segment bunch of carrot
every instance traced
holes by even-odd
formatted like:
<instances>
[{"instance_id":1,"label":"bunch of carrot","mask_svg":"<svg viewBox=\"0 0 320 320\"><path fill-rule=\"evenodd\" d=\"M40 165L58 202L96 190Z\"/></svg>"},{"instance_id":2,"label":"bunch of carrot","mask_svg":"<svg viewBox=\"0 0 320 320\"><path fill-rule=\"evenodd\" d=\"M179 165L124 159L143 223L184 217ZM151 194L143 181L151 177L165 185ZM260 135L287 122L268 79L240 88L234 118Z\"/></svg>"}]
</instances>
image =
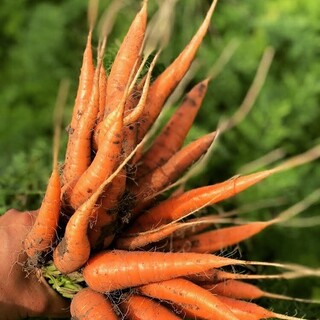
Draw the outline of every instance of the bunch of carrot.
<instances>
[{"instance_id":1,"label":"bunch of carrot","mask_svg":"<svg viewBox=\"0 0 320 320\"><path fill-rule=\"evenodd\" d=\"M210 133L183 147L184 141L205 95L210 79L206 79L193 87L157 137L145 148L149 130L159 115L166 101L187 72L207 31L217 0L213 1L203 22L194 36L182 52L155 80L151 81L152 71L161 48L154 48L156 53L145 76L140 75L148 56L144 49L150 41L146 35L147 19L147 1L145 0L133 21L113 63L110 73L106 73L103 61L107 32L100 38L96 64L94 60L91 45L94 17L91 22L82 64L77 95L68 131L69 137L62 173L59 172L56 145L52 175L48 182L47 190L34 225L23 244L29 258L58 291L71 299L70 313L74 319L179 319L186 318L230 320L271 318L296 319L269 311L247 301L265 296L281 298L287 297L267 293L243 281L255 276L225 272L221 267L241 265L266 265L285 268L286 272L259 278L288 278L311 273L309 269L297 266L238 260L212 254L243 241L282 219L275 219L269 222L253 222L207 232L208 225L219 223L224 219L220 216L195 217L194 213L205 207L231 197L277 172L312 160L320 155L319 147L293 159L283 166L243 176L238 176L224 182L187 191L178 190L165 200L159 201L159 195L167 189L207 152L218 133ZM62 286L56 284L67 278Z\"/></svg>"}]
</instances>

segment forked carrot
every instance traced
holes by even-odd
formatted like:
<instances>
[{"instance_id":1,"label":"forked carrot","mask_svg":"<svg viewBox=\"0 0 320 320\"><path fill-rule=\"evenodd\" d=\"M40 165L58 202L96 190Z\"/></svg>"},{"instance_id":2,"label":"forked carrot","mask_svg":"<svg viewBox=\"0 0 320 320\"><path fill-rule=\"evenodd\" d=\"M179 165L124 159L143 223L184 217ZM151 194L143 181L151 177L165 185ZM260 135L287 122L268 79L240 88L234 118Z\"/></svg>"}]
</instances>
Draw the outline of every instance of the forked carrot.
<instances>
[{"instance_id":1,"label":"forked carrot","mask_svg":"<svg viewBox=\"0 0 320 320\"><path fill-rule=\"evenodd\" d=\"M84 288L75 295L71 301L70 308L70 312L73 320L104 320L106 319L111 320L117 320L119 319L114 310L111 302L102 294L94 291L89 288Z\"/></svg>"},{"instance_id":2,"label":"forked carrot","mask_svg":"<svg viewBox=\"0 0 320 320\"><path fill-rule=\"evenodd\" d=\"M172 303L176 306L181 308L189 314L195 317L203 319L222 320L239 320L233 312L213 294L197 285L185 279L179 278L145 285L139 288L139 291L143 294L160 300L161 301L166 301Z\"/></svg>"},{"instance_id":3,"label":"forked carrot","mask_svg":"<svg viewBox=\"0 0 320 320\"><path fill-rule=\"evenodd\" d=\"M55 107L54 120L53 154L53 167L51 176L49 179L45 195L37 215L36 221L27 235L23 244L28 257L37 259L39 254L52 248L56 236L58 224L60 216L60 209L61 205L60 201L61 193L61 186L58 163L58 157L60 141L62 117L63 113L62 111L67 98L68 88L68 82L62 82L60 86L58 95Z\"/></svg>"},{"instance_id":4,"label":"forked carrot","mask_svg":"<svg viewBox=\"0 0 320 320\"><path fill-rule=\"evenodd\" d=\"M271 174L271 170L267 170L244 176L238 176L221 183L190 190L179 196L167 199L140 216L133 222L132 226L129 230L129 232L135 233L148 230L173 221L183 218L200 209L231 197L266 178Z\"/></svg>"},{"instance_id":5,"label":"forked carrot","mask_svg":"<svg viewBox=\"0 0 320 320\"><path fill-rule=\"evenodd\" d=\"M202 285L202 287L215 294L235 299L246 300L250 300L259 299L263 297L275 299L289 300L299 302L312 303L319 302L308 299L304 299L291 297L285 295L270 293L262 290L255 285L236 280L228 280L215 284L208 284Z\"/></svg>"},{"instance_id":6,"label":"forked carrot","mask_svg":"<svg viewBox=\"0 0 320 320\"><path fill-rule=\"evenodd\" d=\"M127 316L131 320L155 320L159 319L168 320L177 320L182 319L170 311L165 307L159 303L146 297L141 296L137 295L127 295L124 296L120 306L121 312Z\"/></svg>"},{"instance_id":7,"label":"forked carrot","mask_svg":"<svg viewBox=\"0 0 320 320\"><path fill-rule=\"evenodd\" d=\"M206 33L210 23L211 18L217 2L217 0L214 0L203 22L194 36L186 47L167 69L161 74L156 79L151 86L146 106L142 116L138 132L138 141L141 141L146 133L160 113L164 103L184 76L189 68L202 41Z\"/></svg>"},{"instance_id":8,"label":"forked carrot","mask_svg":"<svg viewBox=\"0 0 320 320\"><path fill-rule=\"evenodd\" d=\"M134 209L133 214L137 213L149 204L153 200L155 195L174 182L195 162L199 160L199 158L205 154L212 143L216 136L216 132L213 132L202 137L194 141L174 154L168 161L158 168L155 169L141 179L137 179L135 186L131 190L135 196L137 205Z\"/></svg>"},{"instance_id":9,"label":"forked carrot","mask_svg":"<svg viewBox=\"0 0 320 320\"><path fill-rule=\"evenodd\" d=\"M238 320L246 320L251 319L256 320L272 318L290 320L302 320L302 318L293 317L276 313L261 307L253 303L245 301L233 299L221 296L216 297L229 308L230 308L232 312L236 315Z\"/></svg>"},{"instance_id":10,"label":"forked carrot","mask_svg":"<svg viewBox=\"0 0 320 320\"><path fill-rule=\"evenodd\" d=\"M200 107L207 90L209 80L207 79L194 86L184 99L169 121L161 131L147 151L143 155L139 161L141 163L138 168L138 171L136 175L138 179L140 178L157 167L161 166L163 164L180 149L187 134L192 125L196 115Z\"/></svg>"},{"instance_id":11,"label":"forked carrot","mask_svg":"<svg viewBox=\"0 0 320 320\"><path fill-rule=\"evenodd\" d=\"M157 282L206 271L211 269L229 265L265 265L284 268L294 271L301 271L303 267L271 263L252 261L246 261L221 257L210 254L157 252L113 250L96 254L90 258L83 270L83 277L88 286L94 290L101 292L110 292L116 290Z\"/></svg>"}]
</instances>

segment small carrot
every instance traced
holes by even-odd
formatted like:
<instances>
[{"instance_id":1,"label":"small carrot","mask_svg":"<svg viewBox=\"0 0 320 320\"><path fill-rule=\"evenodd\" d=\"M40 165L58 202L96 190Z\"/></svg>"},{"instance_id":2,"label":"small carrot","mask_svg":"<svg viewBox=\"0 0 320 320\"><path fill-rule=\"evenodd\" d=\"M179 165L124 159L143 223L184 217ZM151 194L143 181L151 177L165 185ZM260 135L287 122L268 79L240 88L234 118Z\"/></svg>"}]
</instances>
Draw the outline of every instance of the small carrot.
<instances>
[{"instance_id":1,"label":"small carrot","mask_svg":"<svg viewBox=\"0 0 320 320\"><path fill-rule=\"evenodd\" d=\"M123 299L121 303L120 308L125 315L131 320L155 320L159 319L172 320L177 320L182 319L176 315L163 306L159 303L155 301L145 297L137 295L126 295Z\"/></svg>"},{"instance_id":2,"label":"small carrot","mask_svg":"<svg viewBox=\"0 0 320 320\"><path fill-rule=\"evenodd\" d=\"M185 279L178 278L170 280L145 285L139 288L139 291L143 294L158 299L162 301L166 301L180 307L189 314L195 317L198 317L202 319L221 320L239 320L231 310L213 294L197 285Z\"/></svg>"},{"instance_id":3,"label":"small carrot","mask_svg":"<svg viewBox=\"0 0 320 320\"><path fill-rule=\"evenodd\" d=\"M106 99L106 95L107 83L108 83L106 71L104 67L103 62L101 65L99 81L99 109L98 114L96 120L96 124L100 123L103 120L105 111Z\"/></svg>"},{"instance_id":4,"label":"small carrot","mask_svg":"<svg viewBox=\"0 0 320 320\"><path fill-rule=\"evenodd\" d=\"M311 303L318 302L313 300L296 298L278 294L270 293L262 290L255 285L236 280L229 280L214 284L208 284L202 285L202 287L215 294L235 299L247 300L251 300L258 299L263 297L275 299L289 300L299 302Z\"/></svg>"},{"instance_id":5,"label":"small carrot","mask_svg":"<svg viewBox=\"0 0 320 320\"><path fill-rule=\"evenodd\" d=\"M252 261L245 261L221 257L210 254L184 253L156 252L112 250L100 253L91 257L83 270L83 277L88 286L94 290L101 292L110 292L116 290L157 282L206 271L213 268L217 268L228 265L264 265L287 268L293 271L300 271L301 267L295 266L271 263Z\"/></svg>"},{"instance_id":6,"label":"small carrot","mask_svg":"<svg viewBox=\"0 0 320 320\"><path fill-rule=\"evenodd\" d=\"M164 103L188 70L203 39L206 33L210 23L211 17L216 6L217 0L214 0L202 24L187 46L185 48L169 67L161 74L156 79L151 86L146 106L142 116L138 132L138 141L141 141L148 130L160 113Z\"/></svg>"},{"instance_id":7,"label":"small carrot","mask_svg":"<svg viewBox=\"0 0 320 320\"><path fill-rule=\"evenodd\" d=\"M132 226L129 230L129 232L135 233L148 230L173 221L183 218L200 209L226 199L244 190L266 178L271 174L271 170L267 170L244 176L239 176L218 184L199 188L188 191L179 196L167 199L140 216L134 221Z\"/></svg>"},{"instance_id":8,"label":"small carrot","mask_svg":"<svg viewBox=\"0 0 320 320\"><path fill-rule=\"evenodd\" d=\"M137 213L152 202L154 196L176 180L195 162L202 156L205 154L216 136L216 132L214 132L201 137L180 150L161 166L135 182L136 184L131 190L136 197L137 205L133 213Z\"/></svg>"},{"instance_id":9,"label":"small carrot","mask_svg":"<svg viewBox=\"0 0 320 320\"><path fill-rule=\"evenodd\" d=\"M256 320L272 318L288 320L302 320L302 318L293 317L276 313L261 307L253 303L245 301L233 299L221 296L216 297L229 308L230 308L232 312L236 315L238 320L246 320L251 319Z\"/></svg>"},{"instance_id":10,"label":"small carrot","mask_svg":"<svg viewBox=\"0 0 320 320\"><path fill-rule=\"evenodd\" d=\"M58 157L60 142L61 128L63 109L67 98L68 88L68 82L61 82L55 107L54 118L53 156L53 167L51 175L48 182L45 195L37 215L36 221L27 235L23 243L25 251L30 258L37 258L39 254L50 249L53 245L56 236L58 224L60 216L61 202L60 204L61 190L61 185L58 164Z\"/></svg>"},{"instance_id":11,"label":"small carrot","mask_svg":"<svg viewBox=\"0 0 320 320\"><path fill-rule=\"evenodd\" d=\"M147 19L147 1L144 1L141 9L133 21L123 41L115 59L110 72L107 90L105 115L107 115L117 107L123 96L131 75L131 72L140 54L145 32Z\"/></svg>"},{"instance_id":12,"label":"small carrot","mask_svg":"<svg viewBox=\"0 0 320 320\"><path fill-rule=\"evenodd\" d=\"M104 319L113 320L117 320L119 319L114 310L111 302L102 294L94 291L89 288L84 288L75 295L71 301L70 308L72 319L77 320L106 320Z\"/></svg>"},{"instance_id":13,"label":"small carrot","mask_svg":"<svg viewBox=\"0 0 320 320\"><path fill-rule=\"evenodd\" d=\"M138 168L137 177L140 178L163 164L180 149L200 107L208 87L208 78L194 86L190 92L186 96L167 124L153 142L149 149L145 152L139 161L141 163Z\"/></svg>"}]
</instances>

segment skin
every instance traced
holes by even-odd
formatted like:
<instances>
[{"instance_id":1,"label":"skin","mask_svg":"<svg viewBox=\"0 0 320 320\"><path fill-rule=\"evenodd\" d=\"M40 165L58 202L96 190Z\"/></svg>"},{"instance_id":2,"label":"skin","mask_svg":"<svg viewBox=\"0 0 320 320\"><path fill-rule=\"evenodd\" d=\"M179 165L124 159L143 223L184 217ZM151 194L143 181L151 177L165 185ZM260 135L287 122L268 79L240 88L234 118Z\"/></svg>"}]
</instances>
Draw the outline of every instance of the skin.
<instances>
[{"instance_id":1,"label":"skin","mask_svg":"<svg viewBox=\"0 0 320 320\"><path fill-rule=\"evenodd\" d=\"M37 212L22 212L12 209L0 217L0 279L0 319L4 320L8 319L13 320L36 316L53 317L65 317L69 316L69 303L52 290L42 277L37 276L35 272L28 272L24 271L23 266L27 259L27 255L23 252L23 241L35 220Z\"/></svg>"}]
</instances>

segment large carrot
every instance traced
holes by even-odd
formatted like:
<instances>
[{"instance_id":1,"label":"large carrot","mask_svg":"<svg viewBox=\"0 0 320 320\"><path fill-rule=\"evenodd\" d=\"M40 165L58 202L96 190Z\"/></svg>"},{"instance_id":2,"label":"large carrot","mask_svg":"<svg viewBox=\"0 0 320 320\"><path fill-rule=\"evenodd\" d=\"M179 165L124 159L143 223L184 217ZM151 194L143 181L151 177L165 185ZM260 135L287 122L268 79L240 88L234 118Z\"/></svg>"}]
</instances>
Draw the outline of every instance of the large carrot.
<instances>
[{"instance_id":1,"label":"large carrot","mask_svg":"<svg viewBox=\"0 0 320 320\"><path fill-rule=\"evenodd\" d=\"M75 295L72 300L70 306L70 310L72 319L77 320L106 320L104 319L113 320L117 320L119 319L114 310L111 302L105 296L100 293L94 291L89 288L84 288Z\"/></svg>"},{"instance_id":2,"label":"large carrot","mask_svg":"<svg viewBox=\"0 0 320 320\"><path fill-rule=\"evenodd\" d=\"M244 190L266 178L273 172L267 170L244 176L238 176L221 183L191 190L179 196L167 199L140 216L139 216L128 231L134 233L144 231L169 223L187 216L203 207L208 206L228 198Z\"/></svg>"},{"instance_id":3,"label":"large carrot","mask_svg":"<svg viewBox=\"0 0 320 320\"><path fill-rule=\"evenodd\" d=\"M146 285L139 288L139 290L142 294L164 301L171 303L181 308L189 314L195 317L203 319L220 320L239 320L231 310L213 294L197 285L185 279L178 278L174 279Z\"/></svg>"},{"instance_id":4,"label":"large carrot","mask_svg":"<svg viewBox=\"0 0 320 320\"><path fill-rule=\"evenodd\" d=\"M102 292L107 292L166 280L197 273L216 268L228 265L237 265L241 264L248 265L265 265L282 267L285 265L279 264L236 260L217 256L209 254L185 253L171 253L138 251L133 251L113 250L100 253L90 258L83 270L83 276L88 286L97 291ZM293 271L302 269L300 267L292 266L285 266Z\"/></svg>"},{"instance_id":5,"label":"large carrot","mask_svg":"<svg viewBox=\"0 0 320 320\"><path fill-rule=\"evenodd\" d=\"M142 115L138 133L138 141L141 141L148 130L160 113L164 103L188 70L203 39L206 33L210 23L211 17L216 6L217 0L214 0L202 24L194 36L186 47L168 68L161 74L156 79L151 86L145 110Z\"/></svg>"},{"instance_id":6,"label":"large carrot","mask_svg":"<svg viewBox=\"0 0 320 320\"><path fill-rule=\"evenodd\" d=\"M146 297L141 296L137 295L127 295L124 296L120 306L122 312L125 316L131 320L162 320L160 319L167 320L177 320L182 319L176 315L163 306L161 304Z\"/></svg>"},{"instance_id":7,"label":"large carrot","mask_svg":"<svg viewBox=\"0 0 320 320\"><path fill-rule=\"evenodd\" d=\"M154 169L162 165L163 164L180 149L200 107L208 87L208 78L193 87L191 91L187 94L179 107L153 142L149 149L145 152L139 161L140 163L137 174L136 175L138 179Z\"/></svg>"}]
</instances>

